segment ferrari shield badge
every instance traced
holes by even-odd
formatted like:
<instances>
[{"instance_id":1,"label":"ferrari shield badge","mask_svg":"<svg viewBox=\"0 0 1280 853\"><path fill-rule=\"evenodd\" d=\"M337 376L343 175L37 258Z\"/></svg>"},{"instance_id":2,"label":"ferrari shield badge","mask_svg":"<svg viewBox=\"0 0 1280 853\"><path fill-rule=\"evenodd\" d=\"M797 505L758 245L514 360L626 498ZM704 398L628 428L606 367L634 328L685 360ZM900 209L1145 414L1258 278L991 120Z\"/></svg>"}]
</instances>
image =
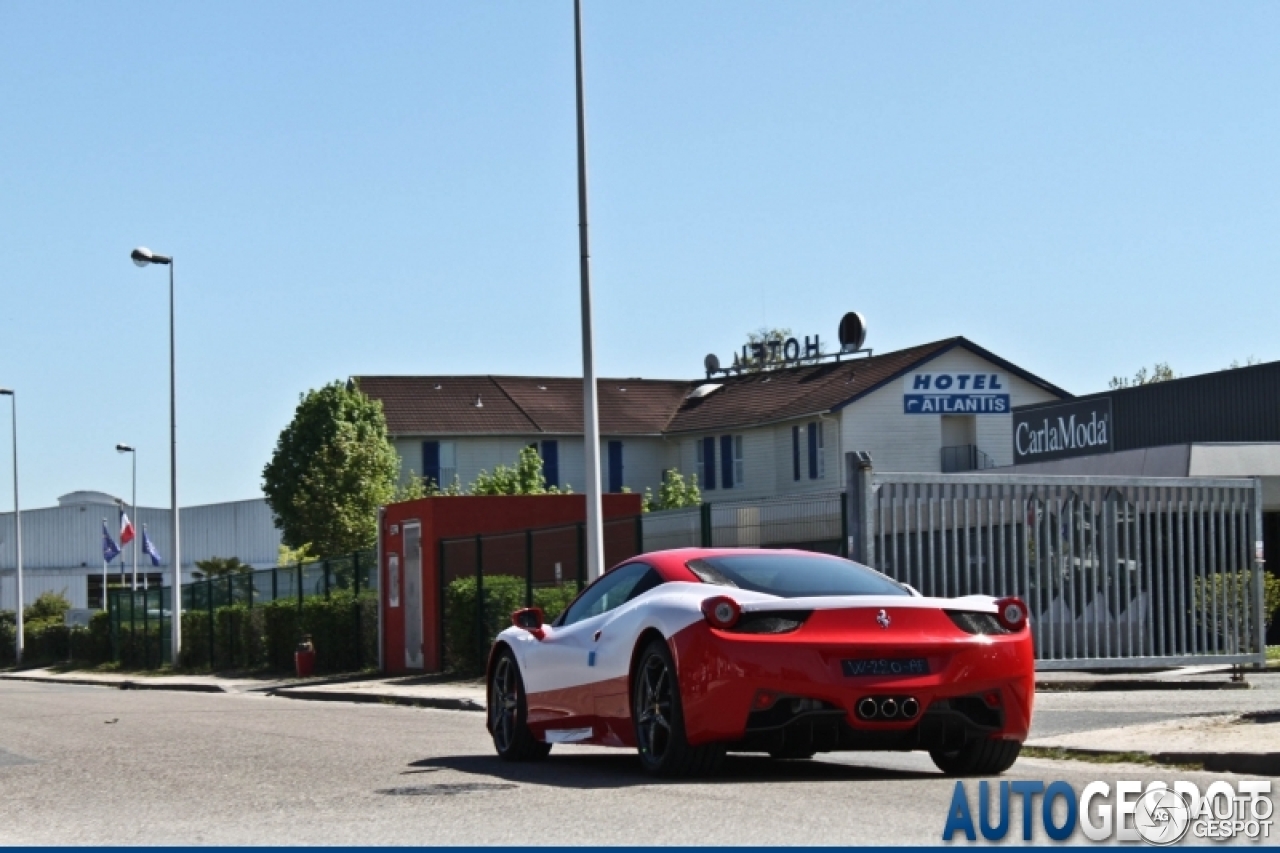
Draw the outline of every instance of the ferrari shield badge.
<instances>
[{"instance_id":1,"label":"ferrari shield badge","mask_svg":"<svg viewBox=\"0 0 1280 853\"><path fill-rule=\"evenodd\" d=\"M880 609L876 618L877 622L882 629L886 629L891 625L891 620L885 609Z\"/></svg>"}]
</instances>

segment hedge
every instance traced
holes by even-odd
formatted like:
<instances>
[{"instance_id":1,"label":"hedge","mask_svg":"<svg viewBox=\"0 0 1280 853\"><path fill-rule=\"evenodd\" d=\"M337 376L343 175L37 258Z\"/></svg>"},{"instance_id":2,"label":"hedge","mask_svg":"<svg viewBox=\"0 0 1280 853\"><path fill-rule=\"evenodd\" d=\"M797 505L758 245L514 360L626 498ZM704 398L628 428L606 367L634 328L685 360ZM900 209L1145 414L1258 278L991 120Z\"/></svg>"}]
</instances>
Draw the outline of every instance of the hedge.
<instances>
[{"instance_id":1,"label":"hedge","mask_svg":"<svg viewBox=\"0 0 1280 853\"><path fill-rule=\"evenodd\" d=\"M484 636L480 638L476 609L476 578L470 577L457 579L446 587L444 607L446 668L460 673L476 673L483 669L489 647L498 633L511 625L511 613L526 606L526 584L523 578L511 576L492 576L483 579L484 603ZM533 605L542 608L548 621L557 617L577 595L576 585L569 584L561 586L534 587Z\"/></svg>"}]
</instances>

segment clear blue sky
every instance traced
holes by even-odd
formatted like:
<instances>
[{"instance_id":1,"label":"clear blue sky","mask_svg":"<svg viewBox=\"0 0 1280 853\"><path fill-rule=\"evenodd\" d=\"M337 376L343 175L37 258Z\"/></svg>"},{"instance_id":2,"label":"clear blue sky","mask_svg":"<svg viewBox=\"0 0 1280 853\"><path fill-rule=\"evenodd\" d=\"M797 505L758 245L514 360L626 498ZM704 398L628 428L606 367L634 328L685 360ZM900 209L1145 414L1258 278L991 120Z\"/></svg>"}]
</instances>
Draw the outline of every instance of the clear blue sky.
<instances>
[{"instance_id":1,"label":"clear blue sky","mask_svg":"<svg viewBox=\"0 0 1280 853\"><path fill-rule=\"evenodd\" d=\"M707 351L729 357L748 331L765 324L833 338L842 312L863 311L878 352L960 333L1077 394L1103 389L1109 377L1161 360L1188 374L1223 368L1235 358L1280 359L1276 304L1280 243L1280 3L587 2L585 29L597 350L602 376L696 377ZM50 506L61 493L83 488L128 493L128 462L112 450L118 440L140 447L140 502L168 504L167 301L163 268L135 269L127 253L140 244L177 257L180 463L183 504L257 497L262 467L303 390L360 373L580 374L571 2L0 3L0 384L18 388L24 506ZM9 481L8 408L0 401L0 483Z\"/></svg>"}]
</instances>

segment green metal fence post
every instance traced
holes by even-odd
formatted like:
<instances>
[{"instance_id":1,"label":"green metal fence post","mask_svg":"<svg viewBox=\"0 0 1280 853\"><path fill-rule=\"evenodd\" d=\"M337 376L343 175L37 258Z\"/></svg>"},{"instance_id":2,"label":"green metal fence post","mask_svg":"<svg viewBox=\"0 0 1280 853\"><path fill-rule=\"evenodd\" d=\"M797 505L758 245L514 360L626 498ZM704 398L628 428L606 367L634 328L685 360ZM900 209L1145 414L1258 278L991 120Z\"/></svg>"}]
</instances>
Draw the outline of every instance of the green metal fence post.
<instances>
[{"instance_id":1,"label":"green metal fence post","mask_svg":"<svg viewBox=\"0 0 1280 853\"><path fill-rule=\"evenodd\" d=\"M710 503L705 502L700 505L700 530L701 546L705 548L709 548L713 546L712 515Z\"/></svg>"},{"instance_id":2,"label":"green metal fence post","mask_svg":"<svg viewBox=\"0 0 1280 853\"><path fill-rule=\"evenodd\" d=\"M353 564L353 570L352 581L355 635L355 662L357 670L363 668L362 616L362 609L359 596L360 590L360 551L355 551L352 556Z\"/></svg>"},{"instance_id":3,"label":"green metal fence post","mask_svg":"<svg viewBox=\"0 0 1280 853\"><path fill-rule=\"evenodd\" d=\"M234 592L232 575L227 574L227 589L228 621L227 632L228 664L233 667L236 665L235 629L236 611L230 607L234 604Z\"/></svg>"},{"instance_id":4,"label":"green metal fence post","mask_svg":"<svg viewBox=\"0 0 1280 853\"><path fill-rule=\"evenodd\" d=\"M533 558L533 535L532 530L526 530L525 537L525 576L526 608L533 606L533 571L534 567Z\"/></svg>"},{"instance_id":5,"label":"green metal fence post","mask_svg":"<svg viewBox=\"0 0 1280 853\"><path fill-rule=\"evenodd\" d=\"M445 621L446 606L445 602L446 586L446 549L444 540L439 540L438 545L437 574L438 578L438 592L436 617L438 626L438 633L439 651L442 671L448 667L446 656L446 639L447 635ZM382 571L380 565L378 571Z\"/></svg>"},{"instance_id":6,"label":"green metal fence post","mask_svg":"<svg viewBox=\"0 0 1280 853\"><path fill-rule=\"evenodd\" d=\"M303 567L300 561L296 566L296 580L297 602L297 610L300 615L303 608Z\"/></svg>"},{"instance_id":7,"label":"green metal fence post","mask_svg":"<svg viewBox=\"0 0 1280 853\"><path fill-rule=\"evenodd\" d=\"M323 574L323 593L326 601L330 600L331 570L330 561L327 559L322 562Z\"/></svg>"},{"instance_id":8,"label":"green metal fence post","mask_svg":"<svg viewBox=\"0 0 1280 853\"><path fill-rule=\"evenodd\" d=\"M644 553L643 515L637 515L635 518L635 554L640 554Z\"/></svg>"},{"instance_id":9,"label":"green metal fence post","mask_svg":"<svg viewBox=\"0 0 1280 853\"><path fill-rule=\"evenodd\" d=\"M477 645L478 659L483 659L483 655L485 640L485 604L483 584L483 540L481 535L477 534L475 538L476 544L476 611Z\"/></svg>"},{"instance_id":10,"label":"green metal fence post","mask_svg":"<svg viewBox=\"0 0 1280 853\"><path fill-rule=\"evenodd\" d=\"M274 567L271 571L271 601L275 601L278 597L278 570Z\"/></svg>"},{"instance_id":11,"label":"green metal fence post","mask_svg":"<svg viewBox=\"0 0 1280 853\"><path fill-rule=\"evenodd\" d=\"M577 565L576 578L578 591L581 591L585 585L586 577L586 554L585 531L585 524L581 522L576 524Z\"/></svg>"},{"instance_id":12,"label":"green metal fence post","mask_svg":"<svg viewBox=\"0 0 1280 853\"><path fill-rule=\"evenodd\" d=\"M848 491L840 492L840 516L841 532L838 552L841 557L849 558L848 515Z\"/></svg>"},{"instance_id":13,"label":"green metal fence post","mask_svg":"<svg viewBox=\"0 0 1280 853\"><path fill-rule=\"evenodd\" d=\"M144 603L144 612L143 629L144 633L143 656L143 664L144 668L150 668L150 642L149 619L149 590ZM136 595L134 595L135 600L131 606L131 611L136 605Z\"/></svg>"},{"instance_id":14,"label":"green metal fence post","mask_svg":"<svg viewBox=\"0 0 1280 853\"><path fill-rule=\"evenodd\" d=\"M213 599L213 579L209 578L205 580L206 590L206 599L208 646L208 657L210 670L214 668L215 660L214 625L215 619Z\"/></svg>"}]
</instances>

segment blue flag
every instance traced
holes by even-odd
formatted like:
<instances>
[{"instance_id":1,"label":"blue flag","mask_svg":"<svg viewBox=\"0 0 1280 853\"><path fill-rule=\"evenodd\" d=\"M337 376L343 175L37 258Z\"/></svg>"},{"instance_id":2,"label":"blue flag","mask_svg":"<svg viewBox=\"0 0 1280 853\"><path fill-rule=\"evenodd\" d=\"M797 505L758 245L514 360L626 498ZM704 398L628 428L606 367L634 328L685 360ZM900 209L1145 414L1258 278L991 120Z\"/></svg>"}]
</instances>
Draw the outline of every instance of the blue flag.
<instances>
[{"instance_id":1,"label":"blue flag","mask_svg":"<svg viewBox=\"0 0 1280 853\"><path fill-rule=\"evenodd\" d=\"M104 562L109 563L120 554L120 550L110 535L108 531L105 518L103 521L103 532L102 549Z\"/></svg>"},{"instance_id":2,"label":"blue flag","mask_svg":"<svg viewBox=\"0 0 1280 853\"><path fill-rule=\"evenodd\" d=\"M142 533L142 542L143 550L150 558L153 566L161 566L161 557L153 543L149 538L145 524Z\"/></svg>"}]
</instances>

